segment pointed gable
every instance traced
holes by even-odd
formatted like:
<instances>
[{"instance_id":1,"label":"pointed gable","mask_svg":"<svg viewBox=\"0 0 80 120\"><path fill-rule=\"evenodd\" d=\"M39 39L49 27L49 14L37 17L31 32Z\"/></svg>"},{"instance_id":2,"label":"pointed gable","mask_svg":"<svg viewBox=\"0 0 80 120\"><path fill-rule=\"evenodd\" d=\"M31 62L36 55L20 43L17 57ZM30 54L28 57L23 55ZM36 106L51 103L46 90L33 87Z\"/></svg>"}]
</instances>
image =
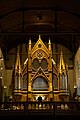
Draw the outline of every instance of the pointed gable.
<instances>
[{"instance_id":1,"label":"pointed gable","mask_svg":"<svg viewBox=\"0 0 80 120\"><path fill-rule=\"evenodd\" d=\"M51 53L51 50L48 49L41 39L40 35L39 34L39 39L38 40L30 52L32 54L34 54L34 52L40 49L44 51L49 54Z\"/></svg>"},{"instance_id":2,"label":"pointed gable","mask_svg":"<svg viewBox=\"0 0 80 120\"><path fill-rule=\"evenodd\" d=\"M63 57L63 54L61 50L60 59L60 66L59 67L60 73L65 70L65 65Z\"/></svg>"},{"instance_id":3,"label":"pointed gable","mask_svg":"<svg viewBox=\"0 0 80 120\"><path fill-rule=\"evenodd\" d=\"M47 81L48 83L50 81L47 76L47 74L46 76L42 68L40 67L37 71L35 75L32 77L31 82L37 77L39 76L43 76ZM49 74L48 75L49 77Z\"/></svg>"}]
</instances>

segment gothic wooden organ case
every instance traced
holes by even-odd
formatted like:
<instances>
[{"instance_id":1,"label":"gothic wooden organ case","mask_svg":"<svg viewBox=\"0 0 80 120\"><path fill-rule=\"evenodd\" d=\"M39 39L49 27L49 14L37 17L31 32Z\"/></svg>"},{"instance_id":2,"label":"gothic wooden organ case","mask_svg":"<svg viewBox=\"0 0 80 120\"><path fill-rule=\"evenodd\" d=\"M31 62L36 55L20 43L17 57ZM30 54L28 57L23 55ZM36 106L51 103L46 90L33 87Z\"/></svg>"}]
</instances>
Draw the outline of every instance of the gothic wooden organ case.
<instances>
[{"instance_id":1,"label":"gothic wooden organ case","mask_svg":"<svg viewBox=\"0 0 80 120\"><path fill-rule=\"evenodd\" d=\"M51 42L49 38L48 47L46 47L46 46L41 39L40 35L39 38L37 42L35 44L33 48L32 47L31 43L31 39L29 40L28 57L25 61L24 64L24 66L21 73L22 77L21 83L20 80L20 78L18 74L19 79L19 83L20 83L19 88L21 89L15 91L15 86L14 89L14 97L15 95L16 94L21 96L21 101L37 101L40 96L41 96L43 101L50 101L57 100L58 102L59 98L60 78L62 79L60 75L59 71L56 66L55 63L55 62L52 57L52 55ZM66 93L67 91L62 88L62 92ZM18 59L18 57L16 58ZM18 61L20 60L16 60ZM18 68L20 68L19 66Z\"/></svg>"},{"instance_id":2,"label":"gothic wooden organ case","mask_svg":"<svg viewBox=\"0 0 80 120\"><path fill-rule=\"evenodd\" d=\"M29 40L29 45L28 56L28 60L26 64L28 68L27 67L28 79L28 99L31 100L37 100L40 95L44 100L49 100L53 97L52 96L51 94L53 90L52 85L52 57L51 44L49 39L49 43L48 47L49 45L48 49L43 42L39 36L39 38L38 40L32 49L31 44L31 40ZM25 74L25 69L24 71L25 67L23 70L23 72L24 70L23 75Z\"/></svg>"}]
</instances>

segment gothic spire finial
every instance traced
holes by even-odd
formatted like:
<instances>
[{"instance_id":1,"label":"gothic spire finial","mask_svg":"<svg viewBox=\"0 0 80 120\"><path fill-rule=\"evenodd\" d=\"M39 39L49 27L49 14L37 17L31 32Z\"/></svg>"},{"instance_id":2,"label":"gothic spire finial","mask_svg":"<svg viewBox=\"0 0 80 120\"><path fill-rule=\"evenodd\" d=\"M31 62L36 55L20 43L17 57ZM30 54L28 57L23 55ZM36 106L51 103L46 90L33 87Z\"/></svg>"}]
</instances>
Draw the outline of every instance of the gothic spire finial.
<instances>
[{"instance_id":1,"label":"gothic spire finial","mask_svg":"<svg viewBox=\"0 0 80 120\"><path fill-rule=\"evenodd\" d=\"M20 58L20 46L18 46L17 49L17 57L16 55L17 59L16 57L15 69L18 70L19 75L21 73L21 69Z\"/></svg>"},{"instance_id":2,"label":"gothic spire finial","mask_svg":"<svg viewBox=\"0 0 80 120\"><path fill-rule=\"evenodd\" d=\"M29 40L29 44L31 44L31 37Z\"/></svg>"},{"instance_id":3,"label":"gothic spire finial","mask_svg":"<svg viewBox=\"0 0 80 120\"><path fill-rule=\"evenodd\" d=\"M41 35L39 35L39 39L41 39Z\"/></svg>"},{"instance_id":4,"label":"gothic spire finial","mask_svg":"<svg viewBox=\"0 0 80 120\"><path fill-rule=\"evenodd\" d=\"M31 50L31 37L29 40L29 50Z\"/></svg>"},{"instance_id":5,"label":"gothic spire finial","mask_svg":"<svg viewBox=\"0 0 80 120\"><path fill-rule=\"evenodd\" d=\"M60 73L61 71L61 70L65 70L65 65L63 57L63 53L61 49L60 60Z\"/></svg>"},{"instance_id":6,"label":"gothic spire finial","mask_svg":"<svg viewBox=\"0 0 80 120\"><path fill-rule=\"evenodd\" d=\"M49 38L49 44L51 44L50 37Z\"/></svg>"},{"instance_id":7,"label":"gothic spire finial","mask_svg":"<svg viewBox=\"0 0 80 120\"><path fill-rule=\"evenodd\" d=\"M49 50L51 50L51 43L50 38L49 36L49 41L48 46L49 44Z\"/></svg>"}]
</instances>

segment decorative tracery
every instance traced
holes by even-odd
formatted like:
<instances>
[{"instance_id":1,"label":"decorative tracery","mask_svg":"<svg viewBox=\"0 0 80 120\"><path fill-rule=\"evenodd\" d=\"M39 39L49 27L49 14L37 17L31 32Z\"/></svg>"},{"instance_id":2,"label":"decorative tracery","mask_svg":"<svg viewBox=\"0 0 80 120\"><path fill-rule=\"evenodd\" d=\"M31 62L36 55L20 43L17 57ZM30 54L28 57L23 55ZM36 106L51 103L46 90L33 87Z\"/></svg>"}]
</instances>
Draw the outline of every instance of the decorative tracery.
<instances>
[{"instance_id":1,"label":"decorative tracery","mask_svg":"<svg viewBox=\"0 0 80 120\"><path fill-rule=\"evenodd\" d=\"M29 41L29 47L28 54L28 58L25 60L24 65L22 72L21 73L20 59L19 54L19 50L17 54L17 59L15 67L15 82L14 93L17 94L21 93L22 97L22 100L27 98L27 99L34 100L35 96L39 96L40 93L43 96L44 93L44 98L46 98L46 100L50 101L51 99L55 99L57 98L57 100L62 99L58 97L60 96L61 97L64 92L65 95L68 91L68 80L67 67L64 62L63 58L63 54L61 50L60 60L59 69L57 68L56 63L52 57L51 45L50 38L49 40L48 49L43 42L39 36L39 38L38 40L32 49L31 44L31 38ZM46 92L46 96L45 97L44 91ZM54 94L54 98L53 97L53 92ZM21 80L21 76L22 74L22 78ZM15 90L19 90L19 92L17 91ZM34 92L36 92L35 94L34 96ZM26 95L26 98L25 97Z\"/></svg>"}]
</instances>

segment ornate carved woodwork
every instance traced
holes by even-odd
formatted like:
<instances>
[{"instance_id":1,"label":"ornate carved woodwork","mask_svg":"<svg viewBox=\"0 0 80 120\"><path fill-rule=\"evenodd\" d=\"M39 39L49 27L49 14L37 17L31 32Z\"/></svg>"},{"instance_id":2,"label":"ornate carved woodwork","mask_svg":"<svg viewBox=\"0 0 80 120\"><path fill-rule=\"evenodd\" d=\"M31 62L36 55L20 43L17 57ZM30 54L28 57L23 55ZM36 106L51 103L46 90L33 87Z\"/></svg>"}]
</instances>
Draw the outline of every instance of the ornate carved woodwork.
<instances>
[{"instance_id":1,"label":"ornate carved woodwork","mask_svg":"<svg viewBox=\"0 0 80 120\"><path fill-rule=\"evenodd\" d=\"M21 69L20 62L20 60L19 53L17 55L17 59L15 67L15 72L18 71L18 76L16 73L15 76L15 81L14 79L15 83L17 78L17 82L20 85L16 85L14 86L18 86L19 89L18 90L14 89L14 94L16 95L23 96L21 97L20 97L22 101L28 100L31 101L37 100L37 99L40 95L45 101L56 100L58 101L59 100L62 98L63 98L63 94L66 95L64 94L68 95L68 85L67 68L63 60L63 55L61 50L61 52L59 68L56 67L54 59L52 57L52 51L50 39L49 38L48 49L47 47L43 42L41 39L40 35L39 38L37 42L35 44L33 48L32 49L31 38L29 41L28 56L29 57L25 60L23 69ZM19 52L19 50L17 51Z\"/></svg>"}]
</instances>

